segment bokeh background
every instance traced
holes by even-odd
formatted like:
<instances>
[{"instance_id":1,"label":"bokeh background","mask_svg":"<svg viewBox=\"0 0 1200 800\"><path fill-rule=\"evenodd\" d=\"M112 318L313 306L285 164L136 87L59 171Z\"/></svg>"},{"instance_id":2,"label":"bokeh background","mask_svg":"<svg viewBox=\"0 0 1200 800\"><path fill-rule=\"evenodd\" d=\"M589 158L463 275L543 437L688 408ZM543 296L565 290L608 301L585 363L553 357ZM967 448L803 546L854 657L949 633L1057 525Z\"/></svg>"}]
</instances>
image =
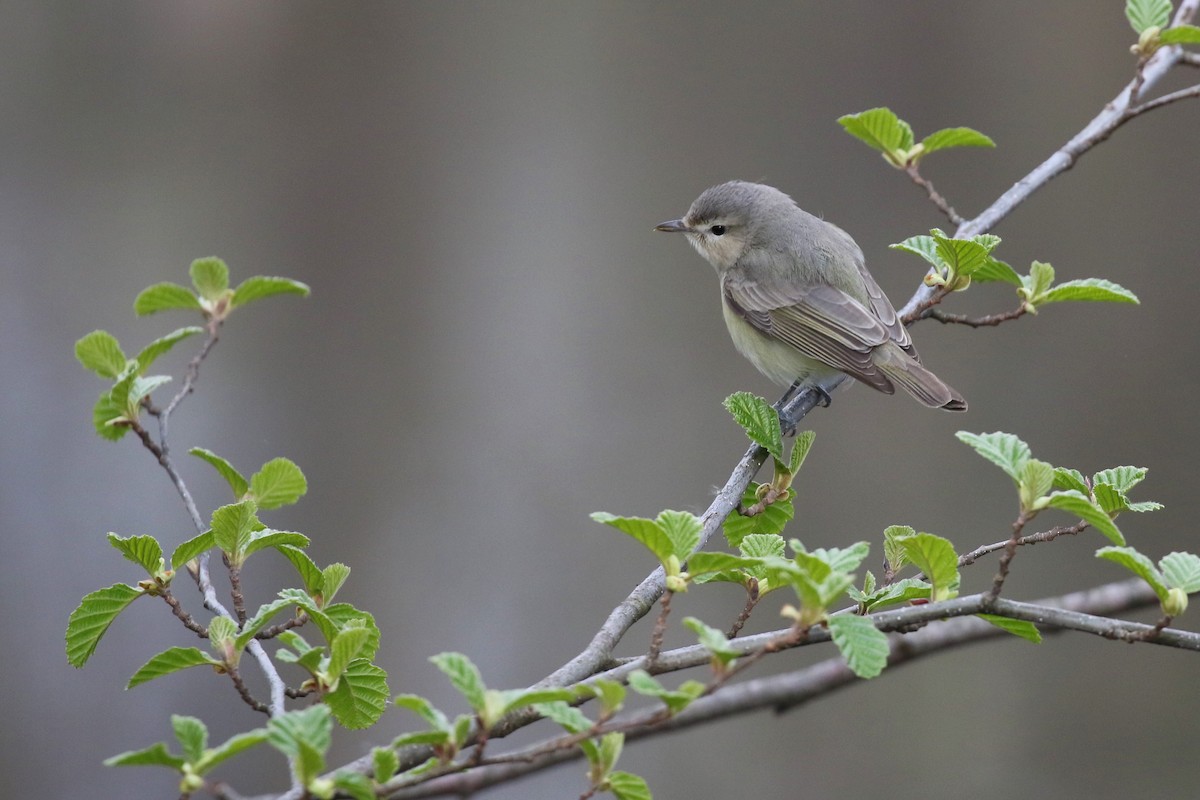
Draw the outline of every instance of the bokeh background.
<instances>
[{"instance_id":1,"label":"bokeh background","mask_svg":"<svg viewBox=\"0 0 1200 800\"><path fill-rule=\"evenodd\" d=\"M0 5L0 567L6 701L0 732L0 796L175 796L167 773L100 768L103 757L169 737L169 712L202 715L217 741L261 722L219 678L196 671L123 692L126 677L158 648L193 643L159 604L141 601L118 620L84 671L67 666L61 634L83 593L137 576L103 538L151 532L170 547L193 533L167 478L131 438L114 445L93 436L89 411L102 384L73 361L72 342L99 326L116 333L130 352L190 319L132 317L134 294L157 280L183 280L193 257L221 255L235 275L284 274L312 285L311 299L273 299L234 316L173 426L175 452L203 510L228 502L220 480L185 451L202 444L250 472L277 454L296 459L311 480L308 497L266 521L311 535L314 558L353 566L343 597L376 613L393 692L416 691L461 710L427 656L447 649L468 652L493 686L526 686L571 657L651 565L636 544L588 520L589 511L652 515L666 506L701 511L746 446L719 403L734 390L777 392L727 342L713 272L680 239L651 232L654 223L680 215L703 187L735 177L768 181L853 234L897 306L916 288L922 264L886 245L945 224L920 191L836 125L837 116L887 104L924 133L965 124L994 136L998 150L939 153L923 170L965 215L979 211L1088 121L1132 76L1132 36L1118 0L884 3L16 2ZM1199 105L1192 101L1135 120L1002 222L1000 255L1024 270L1033 258L1053 262L1061 279L1102 275L1138 292L1142 307L1075 304L981 332L926 323L913 331L926 362L971 400L965 417L854 387L805 422L819 434L801 481L794 534L813 546L875 540L893 522L948 536L965 548L1004 538L1016 508L1007 478L954 439L955 430L1018 432L1041 458L1088 472L1123 463L1152 468L1139 498L1165 502L1165 512L1122 521L1127 534L1150 555L1194 549L1197 358L1195 199ZM648 778L658 798L749 796L1187 796L1200 780L1193 656L1065 634L1036 647L1012 639L939 656L777 717L762 713L630 747L621 765ZM1010 594L1038 598L1123 577L1090 555L1103 541L1093 534L1020 553ZM577 762L485 795L498 798L575 797L584 787ZM264 747L222 772L247 794L284 786L284 759ZM330 761L341 764L417 723L393 710L374 731L339 736ZM742 604L735 590L693 591L677 609L723 625ZM282 560L262 554L247 569L252 603L295 581ZM982 286L950 302L953 311L1006 311L1016 301L1008 287ZM818 656L793 652L763 669L794 669ZM969 571L965 590L985 584L994 561ZM649 628L637 627L622 652L643 651ZM779 624L768 602L756 628ZM180 373L190 347L163 364Z\"/></svg>"}]
</instances>

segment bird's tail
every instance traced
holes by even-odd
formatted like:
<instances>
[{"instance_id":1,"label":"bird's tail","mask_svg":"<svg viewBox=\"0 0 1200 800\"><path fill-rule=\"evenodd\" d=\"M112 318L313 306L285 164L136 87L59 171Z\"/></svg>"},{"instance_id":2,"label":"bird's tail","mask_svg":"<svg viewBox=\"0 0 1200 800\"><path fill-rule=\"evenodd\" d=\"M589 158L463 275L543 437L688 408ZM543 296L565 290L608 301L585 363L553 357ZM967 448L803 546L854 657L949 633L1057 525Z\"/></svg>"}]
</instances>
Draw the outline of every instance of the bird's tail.
<instances>
[{"instance_id":1,"label":"bird's tail","mask_svg":"<svg viewBox=\"0 0 1200 800\"><path fill-rule=\"evenodd\" d=\"M876 349L874 361L877 367L894 383L898 385L926 406L953 411L967 411L967 403L961 394L947 384L896 345L892 345Z\"/></svg>"}]
</instances>

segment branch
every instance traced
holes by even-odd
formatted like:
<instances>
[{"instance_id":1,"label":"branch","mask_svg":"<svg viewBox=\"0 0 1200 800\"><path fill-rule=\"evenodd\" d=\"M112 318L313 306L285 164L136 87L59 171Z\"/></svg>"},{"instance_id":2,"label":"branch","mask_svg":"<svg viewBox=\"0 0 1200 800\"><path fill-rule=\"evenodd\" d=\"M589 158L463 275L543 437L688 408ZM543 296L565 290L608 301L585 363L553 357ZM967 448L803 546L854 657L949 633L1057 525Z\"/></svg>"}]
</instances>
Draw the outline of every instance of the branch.
<instances>
[{"instance_id":1,"label":"branch","mask_svg":"<svg viewBox=\"0 0 1200 800\"><path fill-rule=\"evenodd\" d=\"M1153 100L1137 106L1130 111L1129 116L1132 117L1181 100L1191 98L1200 97L1200 85L1193 86L1163 95Z\"/></svg>"},{"instance_id":2,"label":"branch","mask_svg":"<svg viewBox=\"0 0 1200 800\"><path fill-rule=\"evenodd\" d=\"M956 212L946 199L935 190L931 182L919 174L917 163L912 163L905 167L905 171L914 183L925 190L930 200L948 219L953 225L960 226L965 222L964 218Z\"/></svg>"},{"instance_id":3,"label":"branch","mask_svg":"<svg viewBox=\"0 0 1200 800\"><path fill-rule=\"evenodd\" d=\"M990 326L997 326L1003 323L1020 317L1027 313L1026 309L1023 305L1013 310L980 317L972 318L965 315L951 314L934 307L928 308L921 313L921 318L933 319L944 324L960 324L975 328Z\"/></svg>"}]
</instances>

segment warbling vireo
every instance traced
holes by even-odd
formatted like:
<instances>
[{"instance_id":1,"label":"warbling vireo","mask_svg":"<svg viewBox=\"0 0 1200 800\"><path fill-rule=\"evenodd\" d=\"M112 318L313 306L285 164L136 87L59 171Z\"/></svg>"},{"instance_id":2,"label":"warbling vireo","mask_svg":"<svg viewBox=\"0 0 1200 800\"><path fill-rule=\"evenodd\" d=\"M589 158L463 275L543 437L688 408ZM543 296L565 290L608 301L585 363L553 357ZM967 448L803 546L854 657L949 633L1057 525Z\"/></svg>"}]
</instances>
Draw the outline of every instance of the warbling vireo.
<instances>
[{"instance_id":1,"label":"warbling vireo","mask_svg":"<svg viewBox=\"0 0 1200 800\"><path fill-rule=\"evenodd\" d=\"M810 386L840 371L886 394L893 394L897 384L926 406L964 412L968 405L961 395L920 364L914 345L891 303L865 267L863 253L851 237L841 229L800 209L788 195L763 184L733 181L704 190L683 218L656 225L658 231L681 233L716 270L721 280L723 315L736 348L766 376L785 386L798 380Z\"/></svg>"}]
</instances>

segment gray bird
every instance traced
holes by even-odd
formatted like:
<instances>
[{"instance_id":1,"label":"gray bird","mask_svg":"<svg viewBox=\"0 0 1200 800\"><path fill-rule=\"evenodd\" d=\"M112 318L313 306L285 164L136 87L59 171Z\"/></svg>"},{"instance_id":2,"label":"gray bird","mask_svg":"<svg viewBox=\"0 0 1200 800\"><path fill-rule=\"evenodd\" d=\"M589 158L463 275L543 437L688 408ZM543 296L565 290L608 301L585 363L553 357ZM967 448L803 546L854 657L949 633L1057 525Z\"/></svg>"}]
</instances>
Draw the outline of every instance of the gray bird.
<instances>
[{"instance_id":1,"label":"gray bird","mask_svg":"<svg viewBox=\"0 0 1200 800\"><path fill-rule=\"evenodd\" d=\"M720 278L724 318L736 348L765 375L784 386L798 381L811 386L840 371L886 394L893 394L897 384L926 406L964 412L968 405L961 395L920 364L916 349L891 303L865 267L863 253L851 237L841 229L800 209L789 196L770 186L734 180L703 191L683 218L662 223L655 230L681 233L716 270Z\"/></svg>"}]
</instances>

